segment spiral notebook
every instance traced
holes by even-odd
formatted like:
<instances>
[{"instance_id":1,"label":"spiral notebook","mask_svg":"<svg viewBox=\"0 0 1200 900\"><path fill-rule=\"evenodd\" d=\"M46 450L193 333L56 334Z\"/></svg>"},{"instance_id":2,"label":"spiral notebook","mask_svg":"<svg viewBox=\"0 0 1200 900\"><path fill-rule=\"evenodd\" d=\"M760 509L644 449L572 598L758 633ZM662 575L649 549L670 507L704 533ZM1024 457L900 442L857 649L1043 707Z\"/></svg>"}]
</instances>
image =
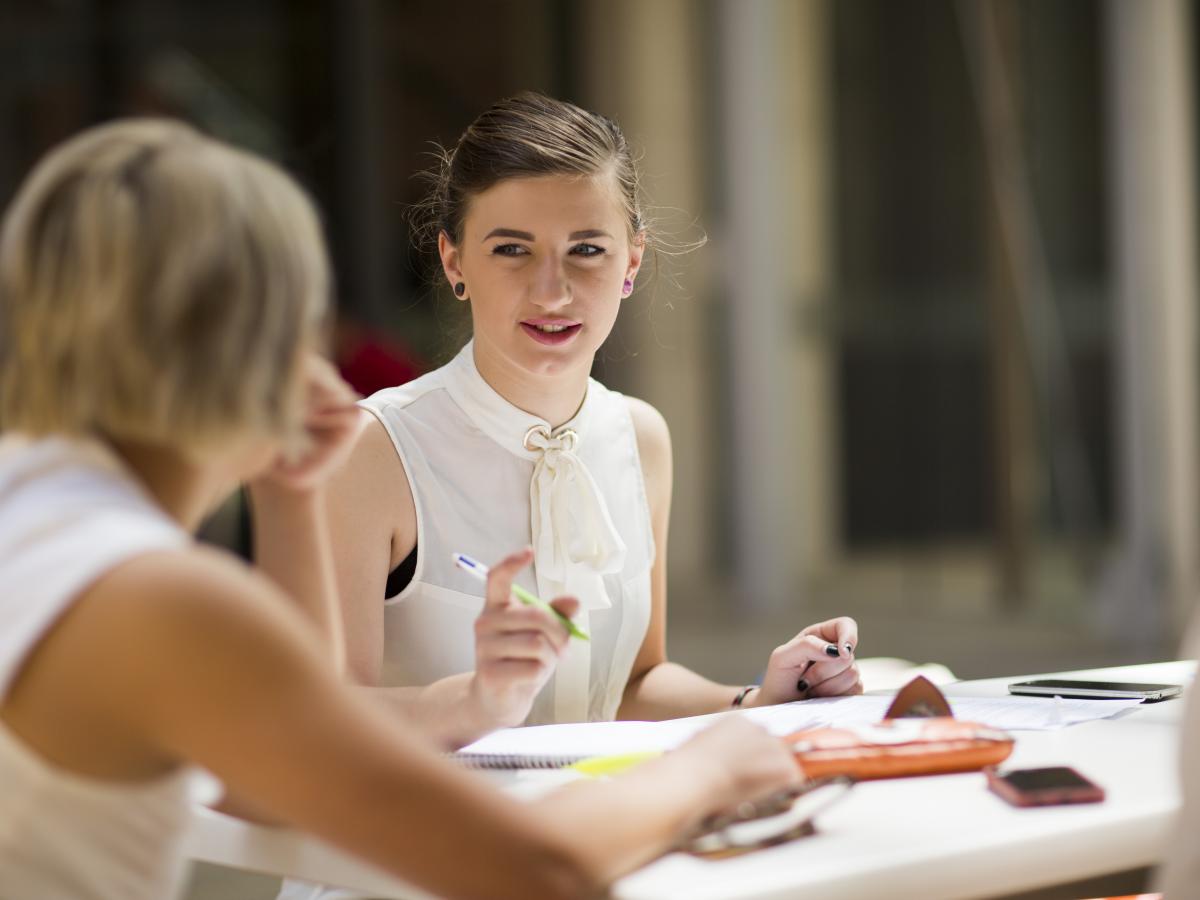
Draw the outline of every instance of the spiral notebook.
<instances>
[{"instance_id":1,"label":"spiral notebook","mask_svg":"<svg viewBox=\"0 0 1200 900\"><path fill-rule=\"evenodd\" d=\"M477 769L542 769L567 767L588 758L670 750L712 721L710 715L663 722L628 721L562 724L505 729L491 734L451 755L458 764Z\"/></svg>"},{"instance_id":2,"label":"spiral notebook","mask_svg":"<svg viewBox=\"0 0 1200 900\"><path fill-rule=\"evenodd\" d=\"M451 754L457 763L471 769L506 770L531 769L556 769L574 765L589 757L574 755L542 755L528 754L460 752Z\"/></svg>"}]
</instances>

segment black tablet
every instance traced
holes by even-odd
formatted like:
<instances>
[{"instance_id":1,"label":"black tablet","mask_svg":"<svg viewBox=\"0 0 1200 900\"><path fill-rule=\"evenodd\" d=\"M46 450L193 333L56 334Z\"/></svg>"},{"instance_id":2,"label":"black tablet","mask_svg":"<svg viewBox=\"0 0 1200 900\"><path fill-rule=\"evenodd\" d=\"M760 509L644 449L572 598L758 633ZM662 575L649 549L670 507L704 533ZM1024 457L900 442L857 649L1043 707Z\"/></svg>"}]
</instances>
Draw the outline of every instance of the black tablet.
<instances>
[{"instance_id":1,"label":"black tablet","mask_svg":"<svg viewBox=\"0 0 1200 900\"><path fill-rule=\"evenodd\" d=\"M1062 679L1039 679L1008 684L1009 692L1016 695L1053 696L1068 698L1101 699L1135 699L1156 701L1178 696L1183 691L1180 685Z\"/></svg>"}]
</instances>

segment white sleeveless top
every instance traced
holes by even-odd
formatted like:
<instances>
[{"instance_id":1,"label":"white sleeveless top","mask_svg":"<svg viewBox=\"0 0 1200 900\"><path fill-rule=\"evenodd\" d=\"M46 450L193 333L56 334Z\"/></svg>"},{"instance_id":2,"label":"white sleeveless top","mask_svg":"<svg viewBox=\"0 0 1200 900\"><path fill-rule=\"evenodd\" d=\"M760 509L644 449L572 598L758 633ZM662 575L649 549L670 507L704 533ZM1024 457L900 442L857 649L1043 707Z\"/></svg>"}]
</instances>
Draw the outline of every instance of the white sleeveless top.
<instances>
[{"instance_id":1,"label":"white sleeveless top","mask_svg":"<svg viewBox=\"0 0 1200 900\"><path fill-rule=\"evenodd\" d=\"M575 620L592 640L572 640L554 675L536 699L526 724L614 719L650 618L650 569L656 552L632 419L625 398L590 379L582 407L571 421L552 431L547 422L512 405L489 386L475 367L472 341L447 365L409 384L381 391L361 402L385 427L405 468L416 507L417 555L414 580L386 602L382 682L392 686L421 685L474 668L473 624L483 606L484 585L454 566L451 554L459 551L489 564L529 543L535 548L534 565L516 581L548 601L565 593L579 597L581 609Z\"/></svg>"},{"instance_id":2,"label":"white sleeveless top","mask_svg":"<svg viewBox=\"0 0 1200 900\"><path fill-rule=\"evenodd\" d=\"M32 440L11 434L0 439L0 641L0 698L7 694L28 655L83 589L120 562L149 551L186 546L191 538L158 508L113 454L99 443L58 439ZM214 792L214 781L191 767L151 781L123 784L73 774L46 762L0 722L0 898L7 900L162 900L176 895L184 869L180 846L191 802Z\"/></svg>"}]
</instances>

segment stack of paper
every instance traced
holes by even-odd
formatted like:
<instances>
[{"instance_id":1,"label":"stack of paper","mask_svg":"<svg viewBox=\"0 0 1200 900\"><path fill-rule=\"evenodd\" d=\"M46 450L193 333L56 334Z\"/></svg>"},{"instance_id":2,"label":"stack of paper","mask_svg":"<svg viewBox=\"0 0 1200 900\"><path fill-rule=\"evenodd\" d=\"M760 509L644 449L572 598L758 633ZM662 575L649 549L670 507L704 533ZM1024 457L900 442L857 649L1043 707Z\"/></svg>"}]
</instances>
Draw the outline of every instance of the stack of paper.
<instances>
[{"instance_id":1,"label":"stack of paper","mask_svg":"<svg viewBox=\"0 0 1200 900\"><path fill-rule=\"evenodd\" d=\"M458 756L474 759L477 764L511 768L561 765L581 758L674 749L696 733L724 716L745 716L774 734L783 735L810 728L862 725L881 721L893 697L872 695L810 700L781 705L655 722L633 721L585 723L525 727L498 731L460 750ZM1137 700L1093 700L1023 697L977 698L948 698L956 718L987 724L1008 731L1052 729L1118 715L1141 703Z\"/></svg>"}]
</instances>

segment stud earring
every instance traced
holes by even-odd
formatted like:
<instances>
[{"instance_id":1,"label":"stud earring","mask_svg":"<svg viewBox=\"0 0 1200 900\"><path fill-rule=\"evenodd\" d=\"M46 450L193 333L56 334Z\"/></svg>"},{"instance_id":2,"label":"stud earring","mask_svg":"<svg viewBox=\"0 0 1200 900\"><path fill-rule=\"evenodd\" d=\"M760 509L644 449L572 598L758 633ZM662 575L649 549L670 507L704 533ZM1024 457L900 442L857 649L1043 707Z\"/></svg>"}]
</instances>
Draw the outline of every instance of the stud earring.
<instances>
[{"instance_id":1,"label":"stud earring","mask_svg":"<svg viewBox=\"0 0 1200 900\"><path fill-rule=\"evenodd\" d=\"M623 289L623 296L628 297L632 293L633 289L634 283L632 278L628 278L624 280Z\"/></svg>"},{"instance_id":2,"label":"stud earring","mask_svg":"<svg viewBox=\"0 0 1200 900\"><path fill-rule=\"evenodd\" d=\"M466 288L465 283L460 281L455 284L453 288L454 294L459 298L463 298Z\"/></svg>"}]
</instances>

